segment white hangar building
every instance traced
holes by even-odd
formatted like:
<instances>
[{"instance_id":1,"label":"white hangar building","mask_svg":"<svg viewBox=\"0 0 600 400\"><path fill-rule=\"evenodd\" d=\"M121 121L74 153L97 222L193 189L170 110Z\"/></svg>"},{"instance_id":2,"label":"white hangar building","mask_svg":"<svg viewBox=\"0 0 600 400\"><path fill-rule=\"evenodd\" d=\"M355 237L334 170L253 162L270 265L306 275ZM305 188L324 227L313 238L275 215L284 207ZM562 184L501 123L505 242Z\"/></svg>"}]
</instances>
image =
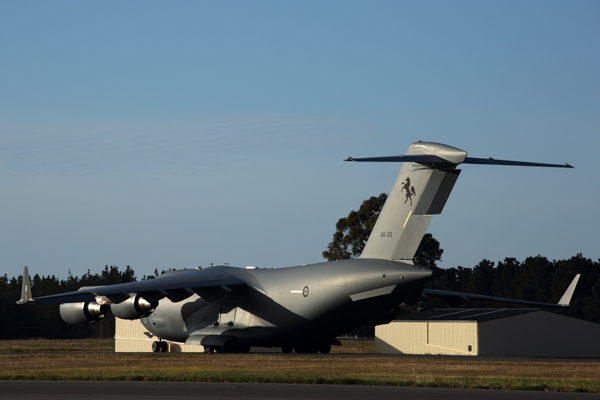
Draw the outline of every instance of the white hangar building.
<instances>
[{"instance_id":1,"label":"white hangar building","mask_svg":"<svg viewBox=\"0 0 600 400\"><path fill-rule=\"evenodd\" d=\"M115 318L115 352L152 352L152 343L157 340L143 325L139 319L133 320L128 320ZM203 346L197 345L188 345L174 342L166 341L167 345L166 351L171 352L204 352Z\"/></svg>"},{"instance_id":2,"label":"white hangar building","mask_svg":"<svg viewBox=\"0 0 600 400\"><path fill-rule=\"evenodd\" d=\"M565 357L600 357L600 324L585 321L537 309L491 309L438 309L412 314L403 315L386 325L377 326L375 332L375 345L376 353L392 354L416 354L480 356Z\"/></svg>"}]
</instances>

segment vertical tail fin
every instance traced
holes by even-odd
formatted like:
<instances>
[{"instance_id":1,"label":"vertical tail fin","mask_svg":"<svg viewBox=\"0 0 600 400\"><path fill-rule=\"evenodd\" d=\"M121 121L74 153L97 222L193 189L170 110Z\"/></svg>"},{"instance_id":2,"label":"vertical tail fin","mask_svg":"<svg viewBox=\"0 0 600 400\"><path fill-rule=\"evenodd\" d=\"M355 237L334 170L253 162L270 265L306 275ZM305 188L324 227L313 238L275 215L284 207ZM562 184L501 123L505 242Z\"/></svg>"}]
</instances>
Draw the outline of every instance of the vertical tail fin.
<instances>
[{"instance_id":1,"label":"vertical tail fin","mask_svg":"<svg viewBox=\"0 0 600 400\"><path fill-rule=\"evenodd\" d=\"M410 145L407 151L407 155L399 158L404 162L360 258L378 258L398 260L412 260L433 215L440 214L459 175L460 170L456 170L456 165L463 161L467 153L461 150L445 145L434 143L417 142ZM365 161L380 161L376 159L364 159ZM356 161L364 161L359 159L352 159Z\"/></svg>"}]
</instances>

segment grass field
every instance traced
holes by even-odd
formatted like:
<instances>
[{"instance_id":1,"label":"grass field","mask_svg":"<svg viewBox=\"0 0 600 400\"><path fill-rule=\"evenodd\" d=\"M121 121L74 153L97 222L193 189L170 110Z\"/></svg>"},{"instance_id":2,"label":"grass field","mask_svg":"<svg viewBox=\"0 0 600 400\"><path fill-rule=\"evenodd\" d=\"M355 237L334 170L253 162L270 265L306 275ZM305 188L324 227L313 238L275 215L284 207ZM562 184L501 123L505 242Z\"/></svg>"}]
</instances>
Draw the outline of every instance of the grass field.
<instances>
[{"instance_id":1,"label":"grass field","mask_svg":"<svg viewBox=\"0 0 600 400\"><path fill-rule=\"evenodd\" d=\"M114 353L114 340L28 340L24 341L0 341L0 379L104 380L189 381L306 383L389 385L440 387L539 390L579 392L600 392L600 363L579 360L574 362L487 360L471 358L415 357L396 357L375 355L373 342L345 341L342 347L333 347L338 354L321 355L285 354L278 353L268 354L139 353Z\"/></svg>"}]
</instances>

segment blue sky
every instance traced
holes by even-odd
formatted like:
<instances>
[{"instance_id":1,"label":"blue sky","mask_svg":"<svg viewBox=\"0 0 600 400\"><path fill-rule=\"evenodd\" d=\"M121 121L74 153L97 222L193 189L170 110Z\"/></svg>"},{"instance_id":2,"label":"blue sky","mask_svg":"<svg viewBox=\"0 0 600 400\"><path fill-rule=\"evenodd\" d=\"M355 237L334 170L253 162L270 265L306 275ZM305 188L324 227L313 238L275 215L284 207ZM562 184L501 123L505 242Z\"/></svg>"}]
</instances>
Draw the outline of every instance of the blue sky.
<instances>
[{"instance_id":1,"label":"blue sky","mask_svg":"<svg viewBox=\"0 0 600 400\"><path fill-rule=\"evenodd\" d=\"M600 3L593 1L466 1L444 2L363 1L93 2L0 2L0 218L0 273L16 277L27 264L33 273L65 275L98 271L105 265L132 266L138 277L161 269L225 263L277 267L319 262L335 228L335 222L370 196L389 191L400 166L342 163L345 157L400 155L414 140L435 141L465 149L471 156L573 164L574 170L536 169L466 165L443 214L434 218L428 229L444 248L443 267L473 266L484 258L494 261L540 254L553 260L579 254L598 260L600 231L597 153L600 143Z\"/></svg>"}]
</instances>

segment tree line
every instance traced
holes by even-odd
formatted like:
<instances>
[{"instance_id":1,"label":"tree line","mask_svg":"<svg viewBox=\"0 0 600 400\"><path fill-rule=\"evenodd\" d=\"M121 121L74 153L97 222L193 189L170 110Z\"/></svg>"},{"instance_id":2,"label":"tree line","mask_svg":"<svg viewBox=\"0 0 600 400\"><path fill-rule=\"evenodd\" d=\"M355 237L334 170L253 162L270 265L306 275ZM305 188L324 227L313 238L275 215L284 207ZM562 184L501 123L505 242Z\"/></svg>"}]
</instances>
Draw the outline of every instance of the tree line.
<instances>
[{"instance_id":1,"label":"tree line","mask_svg":"<svg viewBox=\"0 0 600 400\"><path fill-rule=\"evenodd\" d=\"M529 257L520 262L513 258L508 258L496 264L488 260L483 260L472 268L460 267L441 269L430 262L427 266L435 271L434 277L426 286L430 288L553 303L557 302L575 275L579 273L581 277L571 303L573 307L557 311L585 320L600 323L600 261L593 261L578 254L568 259L551 261L541 256ZM110 312L103 320L83 326L72 326L63 322L59 314L58 305L46 305L36 306L30 303L23 305L16 304L21 292L22 276L9 278L5 274L0 280L0 339L57 338L112 338L114 334L114 317ZM61 280L54 276L44 276L34 275L31 280L31 290L35 297L76 290L83 286L95 286L131 282L136 280L134 270L128 266L122 271L116 266L106 266L99 274L88 273L79 278L70 274L66 279ZM451 307L438 299L428 299L419 305L410 306L403 312L415 312L419 309ZM469 302L460 307L499 307L493 304ZM429 234L425 242L442 254L437 241ZM142 277L148 280L153 275ZM428 263L424 258L421 265Z\"/></svg>"},{"instance_id":2,"label":"tree line","mask_svg":"<svg viewBox=\"0 0 600 400\"><path fill-rule=\"evenodd\" d=\"M443 269L434 266L434 277L426 286L433 289L446 290L550 303L557 303L576 274L582 274L571 302L571 307L558 310L558 312L600 324L600 261L593 261L578 254L568 259L551 261L540 255L526 258L522 263L513 258L506 258L496 264L485 259L472 268L459 267ZM506 307L487 303L468 302L464 307ZM449 307L438 300L429 299L426 304L428 308Z\"/></svg>"}]
</instances>

